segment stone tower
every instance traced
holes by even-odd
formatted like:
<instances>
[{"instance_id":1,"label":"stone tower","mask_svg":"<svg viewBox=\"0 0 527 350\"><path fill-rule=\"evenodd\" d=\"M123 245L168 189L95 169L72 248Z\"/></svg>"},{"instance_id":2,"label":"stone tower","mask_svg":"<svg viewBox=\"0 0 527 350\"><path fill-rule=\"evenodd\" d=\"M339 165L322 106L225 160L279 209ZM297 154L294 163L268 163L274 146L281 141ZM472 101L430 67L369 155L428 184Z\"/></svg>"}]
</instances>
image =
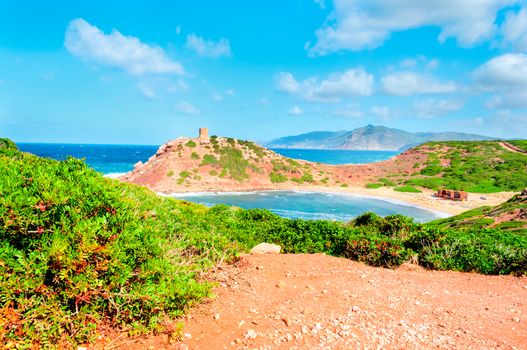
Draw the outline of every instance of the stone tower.
<instances>
[{"instance_id":1,"label":"stone tower","mask_svg":"<svg viewBox=\"0 0 527 350\"><path fill-rule=\"evenodd\" d=\"M200 143L209 143L210 141L210 139L208 133L208 129L206 128L199 128L199 139Z\"/></svg>"}]
</instances>

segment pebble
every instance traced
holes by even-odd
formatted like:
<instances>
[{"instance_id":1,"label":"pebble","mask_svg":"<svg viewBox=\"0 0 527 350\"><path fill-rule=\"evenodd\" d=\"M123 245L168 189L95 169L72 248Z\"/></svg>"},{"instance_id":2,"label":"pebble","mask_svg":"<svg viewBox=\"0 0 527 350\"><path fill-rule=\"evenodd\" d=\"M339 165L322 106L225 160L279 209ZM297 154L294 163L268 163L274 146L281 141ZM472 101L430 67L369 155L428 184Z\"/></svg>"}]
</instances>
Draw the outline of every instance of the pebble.
<instances>
[{"instance_id":1,"label":"pebble","mask_svg":"<svg viewBox=\"0 0 527 350\"><path fill-rule=\"evenodd\" d=\"M248 339L255 339L257 336L257 334L255 330L251 329L249 329L244 335L245 338Z\"/></svg>"}]
</instances>

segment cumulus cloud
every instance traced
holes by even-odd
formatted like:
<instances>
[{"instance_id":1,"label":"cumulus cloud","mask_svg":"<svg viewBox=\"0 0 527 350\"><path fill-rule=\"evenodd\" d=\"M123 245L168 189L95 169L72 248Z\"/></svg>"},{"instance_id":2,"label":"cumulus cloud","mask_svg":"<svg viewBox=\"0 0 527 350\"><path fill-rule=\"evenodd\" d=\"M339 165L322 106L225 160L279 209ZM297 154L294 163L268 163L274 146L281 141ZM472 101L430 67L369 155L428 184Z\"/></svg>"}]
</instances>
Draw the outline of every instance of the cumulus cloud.
<instances>
[{"instance_id":1,"label":"cumulus cloud","mask_svg":"<svg viewBox=\"0 0 527 350\"><path fill-rule=\"evenodd\" d=\"M426 26L435 26L441 29L438 39L441 43L450 38L454 38L463 46L470 46L491 38L496 34L497 30L495 23L498 11L521 1L519 0L408 0L401 1L385 0L334 0L334 10L328 17L324 25L316 31L317 43L309 49L312 54L322 55L341 50L357 51L381 46L393 33Z\"/></svg>"},{"instance_id":2,"label":"cumulus cloud","mask_svg":"<svg viewBox=\"0 0 527 350\"><path fill-rule=\"evenodd\" d=\"M517 12L511 11L507 13L503 24L501 29L501 33L503 37L504 41L511 44L521 51L527 51L527 8L524 8Z\"/></svg>"},{"instance_id":3,"label":"cumulus cloud","mask_svg":"<svg viewBox=\"0 0 527 350\"><path fill-rule=\"evenodd\" d=\"M230 44L228 39L222 38L217 42L210 40L205 39L194 34L189 34L187 38L186 44L187 48L195 52L200 56L216 58L217 57L225 56L230 57L231 55L231 49Z\"/></svg>"},{"instance_id":4,"label":"cumulus cloud","mask_svg":"<svg viewBox=\"0 0 527 350\"><path fill-rule=\"evenodd\" d=\"M188 115L195 115L199 113L199 111L196 107L191 104L187 102L182 102L176 105L175 104L174 110L175 110L177 114Z\"/></svg>"},{"instance_id":5,"label":"cumulus cloud","mask_svg":"<svg viewBox=\"0 0 527 350\"><path fill-rule=\"evenodd\" d=\"M460 110L463 106L463 102L450 99L427 99L423 100L414 102L413 108L419 118L433 118Z\"/></svg>"},{"instance_id":6,"label":"cumulus cloud","mask_svg":"<svg viewBox=\"0 0 527 350\"><path fill-rule=\"evenodd\" d=\"M488 100L486 106L489 108L527 108L527 55L518 53L510 53L493 58L476 69L473 75L477 87L482 90L492 92L496 94Z\"/></svg>"},{"instance_id":7,"label":"cumulus cloud","mask_svg":"<svg viewBox=\"0 0 527 350\"><path fill-rule=\"evenodd\" d=\"M148 99L155 99L158 97L154 88L154 87L143 82L139 83L137 85L138 90L144 95L142 96L146 97Z\"/></svg>"},{"instance_id":8,"label":"cumulus cloud","mask_svg":"<svg viewBox=\"0 0 527 350\"><path fill-rule=\"evenodd\" d=\"M276 87L280 91L297 95L308 101L329 102L339 102L341 99L359 96L367 96L373 94L373 89L374 77L362 68L357 68L353 69L349 69L343 72L336 72L328 75L326 79L320 80L315 77L311 77L302 81L297 81L291 73L285 72L280 73L277 77Z\"/></svg>"},{"instance_id":9,"label":"cumulus cloud","mask_svg":"<svg viewBox=\"0 0 527 350\"><path fill-rule=\"evenodd\" d=\"M121 69L132 75L155 74L182 74L184 71L180 63L172 60L165 52L162 48L148 45L143 43L137 38L130 36L126 36L114 29L110 34L106 34L99 29L84 20L79 18L70 22L65 35L65 47L72 54L82 59L93 63Z\"/></svg>"},{"instance_id":10,"label":"cumulus cloud","mask_svg":"<svg viewBox=\"0 0 527 350\"><path fill-rule=\"evenodd\" d=\"M389 107L385 106L373 106L370 110L370 111L372 114L385 119L390 117L391 113L391 111Z\"/></svg>"},{"instance_id":11,"label":"cumulus cloud","mask_svg":"<svg viewBox=\"0 0 527 350\"><path fill-rule=\"evenodd\" d=\"M406 71L398 71L384 76L381 80L384 92L391 95L400 96L408 96L416 94L438 94L455 92L458 88L456 84L452 81L446 82L441 82L428 75L419 74L414 72Z\"/></svg>"},{"instance_id":12,"label":"cumulus cloud","mask_svg":"<svg viewBox=\"0 0 527 350\"><path fill-rule=\"evenodd\" d=\"M364 115L363 114L360 110L356 104L350 104L341 108L337 109L334 113L335 115L348 118L360 118Z\"/></svg>"},{"instance_id":13,"label":"cumulus cloud","mask_svg":"<svg viewBox=\"0 0 527 350\"><path fill-rule=\"evenodd\" d=\"M233 89L227 89L222 93L217 91L213 91L212 96L213 99L217 101L223 101L226 96L233 96L235 93Z\"/></svg>"},{"instance_id":14,"label":"cumulus cloud","mask_svg":"<svg viewBox=\"0 0 527 350\"><path fill-rule=\"evenodd\" d=\"M299 106L295 106L289 110L288 113L290 115L298 116L303 114L303 110Z\"/></svg>"}]
</instances>

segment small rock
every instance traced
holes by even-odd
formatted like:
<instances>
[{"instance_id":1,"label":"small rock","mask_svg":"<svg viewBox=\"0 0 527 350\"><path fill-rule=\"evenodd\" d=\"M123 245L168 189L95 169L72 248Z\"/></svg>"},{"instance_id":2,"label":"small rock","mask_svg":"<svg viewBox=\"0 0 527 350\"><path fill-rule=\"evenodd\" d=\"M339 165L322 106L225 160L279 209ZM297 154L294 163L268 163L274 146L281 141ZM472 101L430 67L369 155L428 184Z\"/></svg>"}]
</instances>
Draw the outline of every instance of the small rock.
<instances>
[{"instance_id":1,"label":"small rock","mask_svg":"<svg viewBox=\"0 0 527 350\"><path fill-rule=\"evenodd\" d=\"M513 321L519 323L520 322L520 318L516 317L515 318L514 316Z\"/></svg>"},{"instance_id":2,"label":"small rock","mask_svg":"<svg viewBox=\"0 0 527 350\"><path fill-rule=\"evenodd\" d=\"M87 350L87 348L85 347L77 347L77 350Z\"/></svg>"},{"instance_id":3,"label":"small rock","mask_svg":"<svg viewBox=\"0 0 527 350\"><path fill-rule=\"evenodd\" d=\"M352 309L353 312L357 312L361 310L360 309L358 306L353 306Z\"/></svg>"},{"instance_id":4,"label":"small rock","mask_svg":"<svg viewBox=\"0 0 527 350\"><path fill-rule=\"evenodd\" d=\"M276 287L279 288L284 288L285 286L285 282L281 281L279 281L278 283L277 281Z\"/></svg>"},{"instance_id":5,"label":"small rock","mask_svg":"<svg viewBox=\"0 0 527 350\"><path fill-rule=\"evenodd\" d=\"M221 319L220 318L220 314L218 313L217 313L214 315L214 319L217 320Z\"/></svg>"},{"instance_id":6,"label":"small rock","mask_svg":"<svg viewBox=\"0 0 527 350\"><path fill-rule=\"evenodd\" d=\"M291 322L289 318L285 317L281 318L281 319L285 324L287 327L291 326Z\"/></svg>"},{"instance_id":7,"label":"small rock","mask_svg":"<svg viewBox=\"0 0 527 350\"><path fill-rule=\"evenodd\" d=\"M279 254L281 250L281 247L277 245L268 243L260 243L251 249L250 253L253 254Z\"/></svg>"},{"instance_id":8,"label":"small rock","mask_svg":"<svg viewBox=\"0 0 527 350\"><path fill-rule=\"evenodd\" d=\"M253 329L249 329L245 334L244 337L247 339L255 339L257 337L257 333Z\"/></svg>"},{"instance_id":9,"label":"small rock","mask_svg":"<svg viewBox=\"0 0 527 350\"><path fill-rule=\"evenodd\" d=\"M242 320L238 323L238 327L240 327L244 325L246 323L244 322L246 321Z\"/></svg>"}]
</instances>

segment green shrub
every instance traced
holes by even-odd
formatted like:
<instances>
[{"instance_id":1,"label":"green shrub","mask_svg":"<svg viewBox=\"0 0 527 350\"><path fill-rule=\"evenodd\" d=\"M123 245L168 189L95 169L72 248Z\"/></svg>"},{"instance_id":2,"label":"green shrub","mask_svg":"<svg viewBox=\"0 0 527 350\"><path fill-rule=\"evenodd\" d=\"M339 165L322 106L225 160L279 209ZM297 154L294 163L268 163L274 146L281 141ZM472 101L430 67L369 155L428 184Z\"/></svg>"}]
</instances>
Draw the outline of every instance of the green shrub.
<instances>
[{"instance_id":1,"label":"green shrub","mask_svg":"<svg viewBox=\"0 0 527 350\"><path fill-rule=\"evenodd\" d=\"M393 267L398 266L408 259L409 253L404 247L400 240L386 237L366 236L360 235L347 241L344 256L350 259L360 261L372 266Z\"/></svg>"},{"instance_id":2,"label":"green shrub","mask_svg":"<svg viewBox=\"0 0 527 350\"><path fill-rule=\"evenodd\" d=\"M197 145L193 140L189 140L186 144L185 142L185 146L191 148L193 148L197 146Z\"/></svg>"},{"instance_id":3,"label":"green shrub","mask_svg":"<svg viewBox=\"0 0 527 350\"><path fill-rule=\"evenodd\" d=\"M379 178L378 181L386 186L395 186L396 184L392 181L387 178Z\"/></svg>"},{"instance_id":4,"label":"green shrub","mask_svg":"<svg viewBox=\"0 0 527 350\"><path fill-rule=\"evenodd\" d=\"M419 193L423 192L422 191L412 186L408 185L403 185L405 186L401 186L394 188L394 191L401 192Z\"/></svg>"},{"instance_id":5,"label":"green shrub","mask_svg":"<svg viewBox=\"0 0 527 350\"><path fill-rule=\"evenodd\" d=\"M284 175L279 173L273 172L272 171L269 175L270 181L274 183L282 183L287 181L288 180L287 176Z\"/></svg>"},{"instance_id":6,"label":"green shrub","mask_svg":"<svg viewBox=\"0 0 527 350\"><path fill-rule=\"evenodd\" d=\"M174 171L173 170L169 170L166 175L168 176L166 177L172 177L174 175Z\"/></svg>"},{"instance_id":7,"label":"green shrub","mask_svg":"<svg viewBox=\"0 0 527 350\"><path fill-rule=\"evenodd\" d=\"M384 186L384 184L382 183L367 183L365 187L369 189L377 189Z\"/></svg>"},{"instance_id":8,"label":"green shrub","mask_svg":"<svg viewBox=\"0 0 527 350\"><path fill-rule=\"evenodd\" d=\"M199 154L196 152L192 152L191 157L192 160L199 160L200 158Z\"/></svg>"},{"instance_id":9,"label":"green shrub","mask_svg":"<svg viewBox=\"0 0 527 350\"><path fill-rule=\"evenodd\" d=\"M203 159L201 165L214 165L218 163L217 159L213 156L215 155L205 154L203 157Z\"/></svg>"},{"instance_id":10,"label":"green shrub","mask_svg":"<svg viewBox=\"0 0 527 350\"><path fill-rule=\"evenodd\" d=\"M209 175L213 176L217 176L218 174L219 173L215 170L210 170L209 173Z\"/></svg>"}]
</instances>

